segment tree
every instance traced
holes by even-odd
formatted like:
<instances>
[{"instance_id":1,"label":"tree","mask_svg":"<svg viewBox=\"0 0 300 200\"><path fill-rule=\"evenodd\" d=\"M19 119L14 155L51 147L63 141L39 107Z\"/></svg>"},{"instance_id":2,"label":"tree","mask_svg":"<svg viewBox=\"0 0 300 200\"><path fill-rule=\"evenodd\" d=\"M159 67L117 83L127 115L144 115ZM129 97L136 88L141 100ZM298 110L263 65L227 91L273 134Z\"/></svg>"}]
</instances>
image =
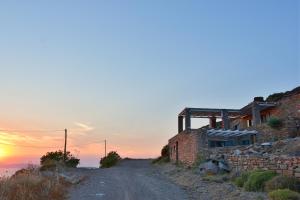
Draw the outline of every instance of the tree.
<instances>
[{"instance_id":1,"label":"tree","mask_svg":"<svg viewBox=\"0 0 300 200\"><path fill-rule=\"evenodd\" d=\"M40 163L42 167L42 169L46 169L55 167L57 163L64 163L67 167L71 167L75 168L79 165L80 161L80 159L79 159L74 156L69 152L67 152L65 161L64 158L64 152L60 150L58 151L52 152L48 152L40 158Z\"/></svg>"},{"instance_id":2,"label":"tree","mask_svg":"<svg viewBox=\"0 0 300 200\"><path fill-rule=\"evenodd\" d=\"M107 156L102 158L100 161L100 167L103 168L108 168L113 166L117 164L121 159L121 158L117 152L113 151L109 152Z\"/></svg>"},{"instance_id":3,"label":"tree","mask_svg":"<svg viewBox=\"0 0 300 200\"><path fill-rule=\"evenodd\" d=\"M162 148L161 153L161 157L169 157L169 147L170 146L166 145Z\"/></svg>"}]
</instances>

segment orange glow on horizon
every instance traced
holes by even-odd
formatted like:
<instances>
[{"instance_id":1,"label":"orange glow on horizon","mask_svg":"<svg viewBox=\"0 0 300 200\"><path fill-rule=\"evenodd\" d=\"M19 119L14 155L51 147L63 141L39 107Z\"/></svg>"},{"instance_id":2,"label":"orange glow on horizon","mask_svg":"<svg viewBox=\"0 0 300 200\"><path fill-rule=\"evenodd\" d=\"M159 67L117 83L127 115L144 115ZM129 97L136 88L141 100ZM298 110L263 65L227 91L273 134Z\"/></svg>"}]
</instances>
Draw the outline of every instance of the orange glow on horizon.
<instances>
[{"instance_id":1,"label":"orange glow on horizon","mask_svg":"<svg viewBox=\"0 0 300 200\"><path fill-rule=\"evenodd\" d=\"M68 136L67 150L71 152L75 156L82 160L81 164L85 165L89 165L89 163L99 163L100 158L104 156L104 143L101 139L106 138L108 142L107 147L107 152L113 151L117 151L121 157L140 158L153 158L159 156L161 147L159 144L149 144L140 138L125 135L107 137L100 134L93 137L89 137L92 126L85 126L81 122L79 128L77 128L78 124L77 122L76 125L68 130ZM64 142L64 131L44 132L34 131L27 131L30 130L47 130L47 128L41 127L35 127L15 125L16 126L3 127L5 126L0 127L0 165L12 164L27 163L39 164L40 157L51 151L63 150Z\"/></svg>"}]
</instances>

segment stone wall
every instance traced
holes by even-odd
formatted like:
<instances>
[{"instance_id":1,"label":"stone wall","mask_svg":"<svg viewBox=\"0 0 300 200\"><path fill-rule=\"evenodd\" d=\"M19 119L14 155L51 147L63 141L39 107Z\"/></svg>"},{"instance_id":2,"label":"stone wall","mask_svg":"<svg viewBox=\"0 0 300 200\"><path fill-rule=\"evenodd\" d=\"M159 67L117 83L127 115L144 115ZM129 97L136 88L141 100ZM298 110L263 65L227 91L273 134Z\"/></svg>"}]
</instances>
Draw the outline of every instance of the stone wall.
<instances>
[{"instance_id":1,"label":"stone wall","mask_svg":"<svg viewBox=\"0 0 300 200\"><path fill-rule=\"evenodd\" d=\"M176 151L177 153L176 146L176 142L178 142L178 162L181 162L188 165L192 165L196 160L197 159L198 147L199 139L197 130L191 130L187 131L184 131L178 134L169 140L170 156L170 158L172 162L176 162Z\"/></svg>"},{"instance_id":2,"label":"stone wall","mask_svg":"<svg viewBox=\"0 0 300 200\"><path fill-rule=\"evenodd\" d=\"M290 176L294 176L300 179L300 157L288 152L282 153L284 152L272 153L279 150L275 142L272 147L263 148L258 145L242 146L229 147L209 148L205 148L201 149L199 153L206 159L225 159L225 160L233 170L238 172L242 171L246 171L258 169L269 170L273 170L280 174ZM286 140L287 143L285 145L295 145L300 139L295 138L291 140Z\"/></svg>"},{"instance_id":3,"label":"stone wall","mask_svg":"<svg viewBox=\"0 0 300 200\"><path fill-rule=\"evenodd\" d=\"M227 161L230 166L231 166L233 170L238 171L245 171L257 169L269 170L273 170L280 174L282 174L288 176L294 176L298 178L300 178L300 157L292 156L272 156L268 157L252 156L248 156L246 155L238 156L231 155L227 157Z\"/></svg>"},{"instance_id":4,"label":"stone wall","mask_svg":"<svg viewBox=\"0 0 300 200\"><path fill-rule=\"evenodd\" d=\"M293 137L300 136L300 94L296 94L289 96L285 97L278 102L279 105L275 108L270 111L271 117L275 117L281 120L282 122L282 127L278 130L270 128L267 124L262 124L254 128L255 129L260 132L260 142L269 141L287 138L288 137Z\"/></svg>"}]
</instances>

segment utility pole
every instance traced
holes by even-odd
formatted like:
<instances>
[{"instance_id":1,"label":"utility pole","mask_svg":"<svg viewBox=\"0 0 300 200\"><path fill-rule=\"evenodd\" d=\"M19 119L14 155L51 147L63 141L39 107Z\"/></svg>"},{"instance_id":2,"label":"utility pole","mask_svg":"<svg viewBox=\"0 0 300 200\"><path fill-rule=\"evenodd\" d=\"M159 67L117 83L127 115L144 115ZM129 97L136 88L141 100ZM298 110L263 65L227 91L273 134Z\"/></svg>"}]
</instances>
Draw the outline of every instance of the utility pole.
<instances>
[{"instance_id":1,"label":"utility pole","mask_svg":"<svg viewBox=\"0 0 300 200\"><path fill-rule=\"evenodd\" d=\"M105 158L107 156L106 147L106 143L107 145L106 140L105 138L104 143L105 141Z\"/></svg>"},{"instance_id":2,"label":"utility pole","mask_svg":"<svg viewBox=\"0 0 300 200\"><path fill-rule=\"evenodd\" d=\"M67 157L67 129L65 129L65 138L64 151L64 163L66 161Z\"/></svg>"}]
</instances>

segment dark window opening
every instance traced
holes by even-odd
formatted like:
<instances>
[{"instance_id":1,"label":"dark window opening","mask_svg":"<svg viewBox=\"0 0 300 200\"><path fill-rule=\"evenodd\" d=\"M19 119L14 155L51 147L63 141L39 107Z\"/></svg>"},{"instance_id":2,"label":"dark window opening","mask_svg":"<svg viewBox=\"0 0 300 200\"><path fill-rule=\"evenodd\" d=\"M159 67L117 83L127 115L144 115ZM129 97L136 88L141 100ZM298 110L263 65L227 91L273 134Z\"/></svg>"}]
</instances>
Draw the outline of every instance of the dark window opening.
<instances>
[{"instance_id":1,"label":"dark window opening","mask_svg":"<svg viewBox=\"0 0 300 200\"><path fill-rule=\"evenodd\" d=\"M252 120L248 120L248 127L251 127L252 125Z\"/></svg>"},{"instance_id":2,"label":"dark window opening","mask_svg":"<svg viewBox=\"0 0 300 200\"><path fill-rule=\"evenodd\" d=\"M242 145L249 145L250 143L250 141L248 140L243 140L242 143Z\"/></svg>"}]
</instances>

